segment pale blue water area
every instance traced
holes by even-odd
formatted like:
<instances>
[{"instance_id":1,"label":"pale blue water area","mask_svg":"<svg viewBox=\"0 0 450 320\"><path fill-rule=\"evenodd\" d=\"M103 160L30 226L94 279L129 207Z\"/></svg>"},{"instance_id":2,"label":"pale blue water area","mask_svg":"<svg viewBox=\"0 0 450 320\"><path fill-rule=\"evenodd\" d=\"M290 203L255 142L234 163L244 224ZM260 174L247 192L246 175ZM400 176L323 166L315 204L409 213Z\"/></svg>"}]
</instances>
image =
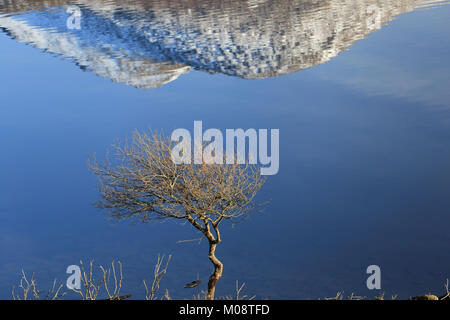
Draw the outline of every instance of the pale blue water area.
<instances>
[{"instance_id":1,"label":"pale blue water area","mask_svg":"<svg viewBox=\"0 0 450 320\"><path fill-rule=\"evenodd\" d=\"M403 297L431 292L441 293L446 279L450 277L450 6L443 2L422 8L424 1L327 0L323 1L191 1L182 3L167 1L60 1L0 1L0 117L0 299L10 299L11 286L19 283L21 268L30 273L34 271L42 289L49 288L54 277L66 281L66 266L93 258L102 265L119 258L124 264L125 286L122 292L144 298L143 279L150 279L158 252L173 255L168 274L161 284L175 298L188 298L204 287L211 270L206 244L176 242L199 237L193 228L171 222L140 225L124 222L113 224L92 204L99 199L95 176L87 168L87 158L95 153L101 158L112 143L130 136L134 129L155 129L170 132L177 127L193 130L193 120L202 120L204 128L280 128L280 173L269 178L258 198L262 201L272 199L265 209L233 228L226 226L216 255L225 263L224 275L217 287L217 296L234 293L235 281L246 282L246 293L262 298L283 299L315 299L333 296L339 291L373 297L383 291ZM373 264L381 266L382 291L369 291L366 287L366 267ZM81 13L81 30L67 28L67 4L77 5ZM198 277L204 282L200 288L188 290L182 286Z\"/></svg>"}]
</instances>

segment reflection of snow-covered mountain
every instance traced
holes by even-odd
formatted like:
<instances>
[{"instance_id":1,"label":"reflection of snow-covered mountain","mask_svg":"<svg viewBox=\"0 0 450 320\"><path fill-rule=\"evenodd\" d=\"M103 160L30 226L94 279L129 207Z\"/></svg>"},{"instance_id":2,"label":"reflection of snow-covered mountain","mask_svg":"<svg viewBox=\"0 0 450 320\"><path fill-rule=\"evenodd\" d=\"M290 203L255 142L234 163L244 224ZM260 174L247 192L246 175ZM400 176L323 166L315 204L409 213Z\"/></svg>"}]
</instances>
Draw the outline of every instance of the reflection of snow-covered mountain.
<instances>
[{"instance_id":1,"label":"reflection of snow-covered mountain","mask_svg":"<svg viewBox=\"0 0 450 320\"><path fill-rule=\"evenodd\" d=\"M84 68L104 77L141 88L158 87L189 71L191 67L202 71L223 73L244 78L262 78L286 74L324 63L370 33L377 30L397 15L414 9L418 6L426 5L431 1L399 0L288 0L283 1L263 0L189 0L183 1L169 0L147 1L91 0L69 1L58 0L38 1L24 1L2 0L0 4L0 26L18 40L29 43L38 48L70 58ZM65 11L70 4L78 5L81 10L81 30L71 30L66 27L70 14Z\"/></svg>"},{"instance_id":2,"label":"reflection of snow-covered mountain","mask_svg":"<svg viewBox=\"0 0 450 320\"><path fill-rule=\"evenodd\" d=\"M67 19L70 15L66 11L66 7L53 7L51 11L39 11L12 17L8 16L0 17L0 26L17 40L31 44L37 48L72 59L84 70L88 70L102 77L109 78L116 82L120 82L143 89L159 87L164 84L174 80L191 69L189 66L173 64L162 60L158 61L149 56L133 50L134 45L131 39L123 41L109 28L102 29L101 20L92 27L76 30L68 30L66 24ZM97 38L104 32L108 33L107 29L111 30L111 34L105 34L101 39ZM95 18L96 14L91 16Z\"/></svg>"}]
</instances>

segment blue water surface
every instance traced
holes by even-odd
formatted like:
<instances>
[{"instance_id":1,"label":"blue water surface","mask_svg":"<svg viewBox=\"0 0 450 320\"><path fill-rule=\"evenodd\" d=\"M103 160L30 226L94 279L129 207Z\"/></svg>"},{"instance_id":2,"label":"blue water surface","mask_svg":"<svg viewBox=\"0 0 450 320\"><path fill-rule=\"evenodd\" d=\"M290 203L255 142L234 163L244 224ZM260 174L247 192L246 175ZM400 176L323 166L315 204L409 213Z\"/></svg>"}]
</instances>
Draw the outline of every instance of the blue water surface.
<instances>
[{"instance_id":1,"label":"blue water surface","mask_svg":"<svg viewBox=\"0 0 450 320\"><path fill-rule=\"evenodd\" d=\"M128 50L123 56L191 68L176 79L153 89L141 89L97 75L91 65L84 62L19 39L13 29L0 35L0 299L10 299L11 285L18 285L21 270L35 273L42 289L49 288L54 276L64 283L66 266L91 259L102 265L118 258L124 265L125 283L123 293L132 293L136 299L145 296L142 280L151 278L157 254L173 255L167 275L161 284L175 298L188 298L205 288L183 289L184 284L198 278L206 283L211 270L206 243L176 243L201 236L192 227L171 222L147 224L115 223L92 204L99 199L95 176L87 168L88 157L96 154L101 158L112 143L130 136L135 129L144 130L150 128L170 132L177 127L193 130L193 120L202 120L204 128L280 128L280 172L270 178L259 195L260 201L271 200L264 209L235 227L224 225L223 240L216 253L225 264L224 275L218 285L217 296L233 294L236 280L246 283L245 292L260 298L283 299L315 299L333 296L339 291L372 297L383 292L404 297L431 292L441 293L446 279L450 277L450 48L450 5L404 13L373 33L369 33L328 61L283 74L269 69L264 77L255 76L249 68L227 64L202 52L176 50L161 44L163 26L144 27L161 47L146 50L146 45L131 47L129 42L144 41L139 37L111 42L112 51ZM49 29L52 15L64 14L64 9L7 16L18 21L28 21L30 25ZM382 291L369 291L366 286L366 267L373 264L380 265L382 273ZM72 32L83 48L95 46L94 34L81 30ZM197 39L192 29L178 40L180 49ZM126 15L117 18L125 35L138 32L119 19L127 19ZM49 34L63 34L61 20ZM108 33L102 36L106 44L112 36Z\"/></svg>"}]
</instances>

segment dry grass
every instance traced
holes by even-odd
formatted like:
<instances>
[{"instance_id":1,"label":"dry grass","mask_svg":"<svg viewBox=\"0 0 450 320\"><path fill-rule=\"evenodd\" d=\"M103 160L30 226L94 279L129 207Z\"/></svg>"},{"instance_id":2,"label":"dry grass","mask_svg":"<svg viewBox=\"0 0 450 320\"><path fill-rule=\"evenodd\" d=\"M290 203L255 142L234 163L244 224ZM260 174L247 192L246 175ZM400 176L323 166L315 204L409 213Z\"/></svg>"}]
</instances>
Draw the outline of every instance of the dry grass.
<instances>
[{"instance_id":1,"label":"dry grass","mask_svg":"<svg viewBox=\"0 0 450 320\"><path fill-rule=\"evenodd\" d=\"M151 287L148 286L146 280L143 280L144 287L146 292L145 296L146 300L155 300L155 299L160 287L160 282L167 272L168 266L171 259L171 255L170 254L166 260L164 255L161 256L159 254L155 266L154 273L152 282ZM167 300L171 300L167 288L165 291L164 298Z\"/></svg>"},{"instance_id":2,"label":"dry grass","mask_svg":"<svg viewBox=\"0 0 450 320\"><path fill-rule=\"evenodd\" d=\"M52 288L48 290L45 296L42 296L41 292L38 288L34 273L33 273L29 279L24 271L22 269L20 282L17 290L13 285L12 290L12 296L13 300L42 300L40 299L49 300L56 300L61 298L67 293L61 292L64 284L58 284L56 279L54 280Z\"/></svg>"}]
</instances>

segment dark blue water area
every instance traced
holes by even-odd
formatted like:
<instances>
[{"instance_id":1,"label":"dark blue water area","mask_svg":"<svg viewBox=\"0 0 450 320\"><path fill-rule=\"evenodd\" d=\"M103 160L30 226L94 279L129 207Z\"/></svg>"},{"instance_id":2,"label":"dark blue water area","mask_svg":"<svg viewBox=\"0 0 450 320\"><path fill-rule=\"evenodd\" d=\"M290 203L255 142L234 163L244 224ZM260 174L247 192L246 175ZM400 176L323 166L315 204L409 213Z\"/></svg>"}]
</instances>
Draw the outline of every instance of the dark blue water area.
<instances>
[{"instance_id":1,"label":"dark blue water area","mask_svg":"<svg viewBox=\"0 0 450 320\"><path fill-rule=\"evenodd\" d=\"M112 223L93 204L99 197L95 176L88 170L87 159L95 153L101 159L112 142L129 137L133 130L157 129L169 133L176 128L193 129L193 120L202 120L204 128L280 128L280 172L270 178L258 196L259 201L271 200L263 209L235 227L225 226L217 255L225 263L224 275L218 285L217 296L233 294L236 280L247 283L245 292L260 298L285 299L315 299L333 296L339 291L372 297L381 292L366 289L366 267L375 263L382 268L382 291L403 297L430 292L441 292L446 279L450 277L450 63L450 6L429 10L420 10L405 14L325 64L285 76L258 80L246 80L224 75L193 71L157 89L141 90L105 79L81 70L71 62L40 51L0 33L0 144L0 298L9 299L12 285L18 285L22 268L28 273L35 272L41 288L48 288L55 277L65 282L67 265L91 259L102 265L119 258L124 265L125 283L123 293L132 293L137 299L145 296L141 280L151 278L158 253L173 254L168 273L161 284L175 298L189 298L201 289L183 289L184 284L198 278L206 282L211 270L206 244L176 242L200 237L191 226L170 222L141 225L126 222Z\"/></svg>"}]
</instances>

